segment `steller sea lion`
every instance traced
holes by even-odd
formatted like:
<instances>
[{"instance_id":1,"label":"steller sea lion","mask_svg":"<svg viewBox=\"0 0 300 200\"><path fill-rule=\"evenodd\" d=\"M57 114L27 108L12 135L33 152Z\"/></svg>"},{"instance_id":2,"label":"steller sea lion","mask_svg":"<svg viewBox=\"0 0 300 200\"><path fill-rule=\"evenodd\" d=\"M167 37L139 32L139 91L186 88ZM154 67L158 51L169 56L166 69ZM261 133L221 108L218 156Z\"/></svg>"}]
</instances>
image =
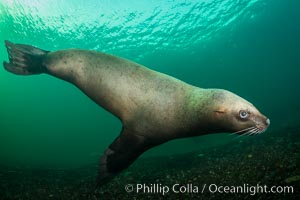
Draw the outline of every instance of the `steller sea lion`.
<instances>
[{"instance_id":1,"label":"steller sea lion","mask_svg":"<svg viewBox=\"0 0 300 200\"><path fill-rule=\"evenodd\" d=\"M29 75L45 73L67 81L75 85L94 101L120 119L123 125L121 133L105 151L100 159L97 183L101 185L126 168L144 152L149 149L173 139L196 136L213 133L227 132L248 135L256 135L265 131L270 124L270 120L259 112L252 104L233 93L222 89L204 89L193 86L170 76L149 69L134 62L108 54L94 51L75 49L70 49L51 52L42 50L33 46L21 44L14 44L6 40L5 43L9 57L9 63L3 63L5 69L12 73L20 75Z\"/></svg>"}]
</instances>

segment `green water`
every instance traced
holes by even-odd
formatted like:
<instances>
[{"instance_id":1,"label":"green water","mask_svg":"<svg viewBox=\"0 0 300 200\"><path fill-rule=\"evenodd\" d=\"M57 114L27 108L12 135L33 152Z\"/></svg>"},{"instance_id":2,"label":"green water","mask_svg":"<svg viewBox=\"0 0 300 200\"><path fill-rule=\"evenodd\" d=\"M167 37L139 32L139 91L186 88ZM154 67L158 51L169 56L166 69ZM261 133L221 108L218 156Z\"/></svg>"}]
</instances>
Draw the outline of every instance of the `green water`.
<instances>
[{"instance_id":1,"label":"green water","mask_svg":"<svg viewBox=\"0 0 300 200\"><path fill-rule=\"evenodd\" d=\"M120 1L86 1L76 0L58 1L0 0L0 60L8 60L6 50L2 42L6 39L16 43L31 44L50 51L68 48L92 49L109 53L133 60L150 68L173 76L194 85L205 88L222 88L232 91L250 101L271 120L271 129L293 123L299 123L300 115L300 22L299 18L300 0L243 0L155 1ZM120 132L121 124L116 118L98 106L73 85L47 75L29 76L17 76L9 73L0 67L0 163L51 166L77 166L97 162L99 156ZM143 156L181 153L203 148L225 144L233 139L224 133L195 138L173 141L149 151Z\"/></svg>"}]
</instances>

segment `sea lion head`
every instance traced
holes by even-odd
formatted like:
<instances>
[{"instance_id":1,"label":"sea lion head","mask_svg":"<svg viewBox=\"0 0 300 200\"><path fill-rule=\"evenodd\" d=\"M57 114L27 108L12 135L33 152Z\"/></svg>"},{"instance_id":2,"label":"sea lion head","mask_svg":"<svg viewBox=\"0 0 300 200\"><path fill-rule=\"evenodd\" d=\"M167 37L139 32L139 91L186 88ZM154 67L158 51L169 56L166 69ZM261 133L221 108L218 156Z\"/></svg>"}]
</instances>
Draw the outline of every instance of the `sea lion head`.
<instances>
[{"instance_id":1,"label":"sea lion head","mask_svg":"<svg viewBox=\"0 0 300 200\"><path fill-rule=\"evenodd\" d=\"M256 107L252 104L246 100L231 92L225 90L217 89L212 92L213 106L213 110L212 114L215 121L216 120L220 126L220 130L223 132L236 133L242 135L256 135L266 131L270 123L270 121L267 117L260 113Z\"/></svg>"}]
</instances>

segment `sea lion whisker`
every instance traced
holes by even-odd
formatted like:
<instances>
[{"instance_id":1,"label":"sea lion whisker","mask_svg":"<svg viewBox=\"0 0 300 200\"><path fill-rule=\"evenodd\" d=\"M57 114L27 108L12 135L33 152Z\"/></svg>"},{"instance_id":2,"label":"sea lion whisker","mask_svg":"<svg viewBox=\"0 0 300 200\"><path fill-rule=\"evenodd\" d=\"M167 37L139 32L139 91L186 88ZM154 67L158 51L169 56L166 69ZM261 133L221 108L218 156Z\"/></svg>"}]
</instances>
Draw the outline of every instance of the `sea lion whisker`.
<instances>
[{"instance_id":1,"label":"sea lion whisker","mask_svg":"<svg viewBox=\"0 0 300 200\"><path fill-rule=\"evenodd\" d=\"M242 133L242 134L237 136L237 138L244 137L242 136L247 136L251 130L252 130L256 127L250 127L252 128L244 133Z\"/></svg>"},{"instance_id":2,"label":"sea lion whisker","mask_svg":"<svg viewBox=\"0 0 300 200\"><path fill-rule=\"evenodd\" d=\"M252 135L255 131L255 129L251 129L251 130L246 133L248 134L244 134L248 136Z\"/></svg>"},{"instance_id":3,"label":"sea lion whisker","mask_svg":"<svg viewBox=\"0 0 300 200\"><path fill-rule=\"evenodd\" d=\"M247 132L246 132L242 134L237 136L237 138L239 138L247 135L249 133Z\"/></svg>"},{"instance_id":4,"label":"sea lion whisker","mask_svg":"<svg viewBox=\"0 0 300 200\"><path fill-rule=\"evenodd\" d=\"M251 136L252 135L256 132L257 128L256 127L252 127L251 129L241 135L242 136Z\"/></svg>"},{"instance_id":5,"label":"sea lion whisker","mask_svg":"<svg viewBox=\"0 0 300 200\"><path fill-rule=\"evenodd\" d=\"M255 134L256 135L258 134L261 133L261 131L258 127Z\"/></svg>"},{"instance_id":6,"label":"sea lion whisker","mask_svg":"<svg viewBox=\"0 0 300 200\"><path fill-rule=\"evenodd\" d=\"M259 130L260 129L256 128L252 130L251 131L249 134L249 136L253 135L257 135L256 134Z\"/></svg>"},{"instance_id":7,"label":"sea lion whisker","mask_svg":"<svg viewBox=\"0 0 300 200\"><path fill-rule=\"evenodd\" d=\"M259 130L256 135L258 135L263 133L267 130L265 129L263 130Z\"/></svg>"},{"instance_id":8,"label":"sea lion whisker","mask_svg":"<svg viewBox=\"0 0 300 200\"><path fill-rule=\"evenodd\" d=\"M232 135L243 132L249 130L253 128L255 128L255 126L254 126L252 127L251 127L238 131L232 133L229 135Z\"/></svg>"}]
</instances>

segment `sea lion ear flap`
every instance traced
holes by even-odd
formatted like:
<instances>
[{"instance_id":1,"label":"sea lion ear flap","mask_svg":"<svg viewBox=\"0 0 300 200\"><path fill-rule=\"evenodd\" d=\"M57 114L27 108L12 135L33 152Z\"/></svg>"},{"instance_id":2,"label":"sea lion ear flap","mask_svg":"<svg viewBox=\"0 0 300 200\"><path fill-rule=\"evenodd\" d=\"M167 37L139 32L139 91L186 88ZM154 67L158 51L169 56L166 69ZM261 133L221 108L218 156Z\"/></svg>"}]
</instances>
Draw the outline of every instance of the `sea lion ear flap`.
<instances>
[{"instance_id":1,"label":"sea lion ear flap","mask_svg":"<svg viewBox=\"0 0 300 200\"><path fill-rule=\"evenodd\" d=\"M213 111L216 112L214 113L221 114L226 113L225 109L221 108Z\"/></svg>"},{"instance_id":2,"label":"sea lion ear flap","mask_svg":"<svg viewBox=\"0 0 300 200\"><path fill-rule=\"evenodd\" d=\"M124 130L120 133L120 136L116 138L112 144L107 148L101 157L99 163L99 168L97 180L97 187L98 187L106 183L110 180L115 176L132 164L144 151L149 148L145 145L145 137L134 135L131 131L130 133Z\"/></svg>"}]
</instances>

